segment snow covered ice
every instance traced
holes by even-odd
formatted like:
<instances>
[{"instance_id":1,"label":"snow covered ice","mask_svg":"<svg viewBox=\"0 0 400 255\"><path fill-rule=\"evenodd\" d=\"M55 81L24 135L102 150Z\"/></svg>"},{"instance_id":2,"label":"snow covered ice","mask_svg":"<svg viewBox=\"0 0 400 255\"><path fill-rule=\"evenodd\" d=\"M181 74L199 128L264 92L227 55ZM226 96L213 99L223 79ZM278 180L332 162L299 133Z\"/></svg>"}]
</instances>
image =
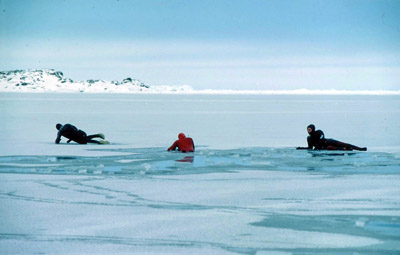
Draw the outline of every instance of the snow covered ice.
<instances>
[{"instance_id":1,"label":"snow covered ice","mask_svg":"<svg viewBox=\"0 0 400 255\"><path fill-rule=\"evenodd\" d=\"M400 135L400 96L310 95L193 95L95 94L76 93L66 94L0 93L0 215L0 252L6 254L58 254L62 253L133 254L391 254L400 251ZM294 147L306 145L306 126L311 123L323 130L326 136L368 148L367 152L333 152L295 151ZM65 138L60 145L54 144L56 134L55 123L72 123L89 134L103 132L112 145L88 145L66 144ZM185 154L166 152L181 131L194 139L197 152Z\"/></svg>"}]
</instances>

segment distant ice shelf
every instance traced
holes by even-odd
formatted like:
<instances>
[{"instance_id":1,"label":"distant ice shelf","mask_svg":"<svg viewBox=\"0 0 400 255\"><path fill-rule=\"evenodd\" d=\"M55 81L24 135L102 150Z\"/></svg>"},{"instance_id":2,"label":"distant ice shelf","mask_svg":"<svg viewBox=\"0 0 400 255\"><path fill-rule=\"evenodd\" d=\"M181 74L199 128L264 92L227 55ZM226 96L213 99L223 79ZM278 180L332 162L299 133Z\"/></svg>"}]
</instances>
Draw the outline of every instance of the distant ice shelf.
<instances>
[{"instance_id":1,"label":"distant ice shelf","mask_svg":"<svg viewBox=\"0 0 400 255\"><path fill-rule=\"evenodd\" d=\"M205 90L193 90L183 91L184 93L197 94L207 94L212 95L210 94L243 95L400 95L400 90L338 90L334 89L320 90L302 89L288 90L223 90L207 89Z\"/></svg>"},{"instance_id":2,"label":"distant ice shelf","mask_svg":"<svg viewBox=\"0 0 400 255\"><path fill-rule=\"evenodd\" d=\"M187 85L177 86L151 86L140 81L129 77L119 81L90 80L84 81L74 81L70 78L66 78L62 72L52 69L32 70L23 70L0 71L0 92L17 92L40 93L77 93L81 92L92 93L135 93L158 94L180 94L233 95L400 95L400 90L338 90L334 89L318 90L303 89L287 90L242 90L224 89L226 90L210 89L196 90Z\"/></svg>"}]
</instances>

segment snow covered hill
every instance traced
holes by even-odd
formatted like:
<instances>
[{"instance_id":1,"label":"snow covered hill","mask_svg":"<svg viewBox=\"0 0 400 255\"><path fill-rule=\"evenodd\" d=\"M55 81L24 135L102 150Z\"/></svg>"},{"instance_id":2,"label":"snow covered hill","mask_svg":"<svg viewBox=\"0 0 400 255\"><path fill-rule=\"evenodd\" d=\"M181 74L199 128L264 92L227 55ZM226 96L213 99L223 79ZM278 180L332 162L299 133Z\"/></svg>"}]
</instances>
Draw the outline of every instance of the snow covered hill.
<instances>
[{"instance_id":1,"label":"snow covered hill","mask_svg":"<svg viewBox=\"0 0 400 255\"><path fill-rule=\"evenodd\" d=\"M178 87L160 86L152 87L138 80L130 78L127 78L121 81L111 81L95 80L79 81L77 82L65 77L62 72L51 69L45 69L43 70L24 70L2 71L0 73L0 92L79 92L100 93L104 92L119 93L146 92L155 93L184 91L191 90L191 88L187 86Z\"/></svg>"}]
</instances>

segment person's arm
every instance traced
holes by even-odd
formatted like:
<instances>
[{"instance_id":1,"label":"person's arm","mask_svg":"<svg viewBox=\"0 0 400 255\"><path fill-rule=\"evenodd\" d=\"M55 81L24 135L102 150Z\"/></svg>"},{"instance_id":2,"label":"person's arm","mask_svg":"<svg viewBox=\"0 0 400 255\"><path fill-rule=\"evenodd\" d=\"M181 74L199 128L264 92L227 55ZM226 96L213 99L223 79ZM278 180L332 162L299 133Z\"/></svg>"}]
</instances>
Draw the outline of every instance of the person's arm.
<instances>
[{"instance_id":1,"label":"person's arm","mask_svg":"<svg viewBox=\"0 0 400 255\"><path fill-rule=\"evenodd\" d=\"M321 150L325 141L325 139L323 131L319 130L315 131L319 133L318 134L319 137L317 145L315 146L315 150Z\"/></svg>"},{"instance_id":2,"label":"person's arm","mask_svg":"<svg viewBox=\"0 0 400 255\"><path fill-rule=\"evenodd\" d=\"M61 140L61 130L60 130L57 135L57 137L55 141L56 144L59 144Z\"/></svg>"},{"instance_id":3,"label":"person's arm","mask_svg":"<svg viewBox=\"0 0 400 255\"><path fill-rule=\"evenodd\" d=\"M178 146L178 141L175 141L168 149L168 151L175 150Z\"/></svg>"},{"instance_id":4,"label":"person's arm","mask_svg":"<svg viewBox=\"0 0 400 255\"><path fill-rule=\"evenodd\" d=\"M191 139L193 149L193 153L195 151L195 147L193 139Z\"/></svg>"},{"instance_id":5,"label":"person's arm","mask_svg":"<svg viewBox=\"0 0 400 255\"><path fill-rule=\"evenodd\" d=\"M308 147L306 147L307 149L312 150L313 148L312 138L310 134L307 138L307 141ZM303 148L302 146L301 148Z\"/></svg>"}]
</instances>

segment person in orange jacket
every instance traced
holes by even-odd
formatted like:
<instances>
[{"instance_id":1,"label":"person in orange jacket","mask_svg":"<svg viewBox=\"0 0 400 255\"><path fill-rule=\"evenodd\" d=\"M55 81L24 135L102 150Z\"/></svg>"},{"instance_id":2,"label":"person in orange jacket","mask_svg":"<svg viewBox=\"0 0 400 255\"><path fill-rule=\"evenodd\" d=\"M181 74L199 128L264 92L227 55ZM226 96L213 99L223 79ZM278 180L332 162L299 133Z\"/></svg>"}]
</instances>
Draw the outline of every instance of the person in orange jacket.
<instances>
[{"instance_id":1,"label":"person in orange jacket","mask_svg":"<svg viewBox=\"0 0 400 255\"><path fill-rule=\"evenodd\" d=\"M193 139L189 137L186 137L184 133L180 133L178 136L179 139L174 142L168 149L168 151L175 150L177 147L180 152L194 152L195 150Z\"/></svg>"}]
</instances>

